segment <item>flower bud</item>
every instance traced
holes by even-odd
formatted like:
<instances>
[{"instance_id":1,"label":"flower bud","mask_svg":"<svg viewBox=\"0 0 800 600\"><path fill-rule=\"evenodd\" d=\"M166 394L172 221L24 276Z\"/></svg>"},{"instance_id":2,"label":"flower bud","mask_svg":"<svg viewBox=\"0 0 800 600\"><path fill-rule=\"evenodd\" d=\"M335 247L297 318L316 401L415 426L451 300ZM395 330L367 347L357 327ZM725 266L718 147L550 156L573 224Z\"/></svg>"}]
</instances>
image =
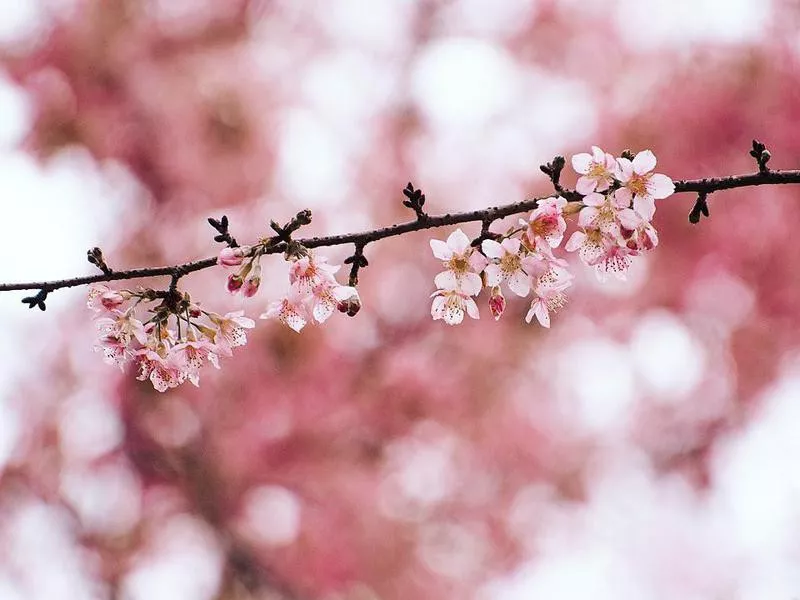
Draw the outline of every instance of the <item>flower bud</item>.
<instances>
[{"instance_id":1,"label":"flower bud","mask_svg":"<svg viewBox=\"0 0 800 600\"><path fill-rule=\"evenodd\" d=\"M243 261L246 253L249 249L249 247L239 247L233 248L230 247L222 249L218 257L218 264L225 267L231 267L240 265Z\"/></svg>"},{"instance_id":2,"label":"flower bud","mask_svg":"<svg viewBox=\"0 0 800 600\"><path fill-rule=\"evenodd\" d=\"M494 286L491 291L491 295L488 302L491 313L496 321L500 319L506 307L506 301L499 286Z\"/></svg>"},{"instance_id":3,"label":"flower bud","mask_svg":"<svg viewBox=\"0 0 800 600\"><path fill-rule=\"evenodd\" d=\"M239 275L235 274L230 274L227 280L227 288L228 292L234 294L240 290L243 285L244 281Z\"/></svg>"},{"instance_id":4,"label":"flower bud","mask_svg":"<svg viewBox=\"0 0 800 600\"><path fill-rule=\"evenodd\" d=\"M355 294L346 299L339 301L337 307L339 311L346 314L351 317L353 317L361 310L361 304L359 296Z\"/></svg>"}]
</instances>

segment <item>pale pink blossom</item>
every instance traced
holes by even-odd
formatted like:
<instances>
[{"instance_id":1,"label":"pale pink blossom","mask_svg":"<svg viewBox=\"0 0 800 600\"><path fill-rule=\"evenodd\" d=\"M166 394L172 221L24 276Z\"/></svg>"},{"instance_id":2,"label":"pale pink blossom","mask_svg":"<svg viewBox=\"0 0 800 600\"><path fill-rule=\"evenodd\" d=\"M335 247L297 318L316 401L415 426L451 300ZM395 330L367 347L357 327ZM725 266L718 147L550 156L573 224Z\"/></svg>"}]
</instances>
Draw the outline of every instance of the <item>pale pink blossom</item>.
<instances>
[{"instance_id":1,"label":"pale pink blossom","mask_svg":"<svg viewBox=\"0 0 800 600\"><path fill-rule=\"evenodd\" d=\"M430 240L430 245L435 257L443 261L446 270L437 274L434 281L439 290L459 290L469 295L477 295L482 288L482 282L480 274L488 263L487 259L472 247L469 239L460 228L449 235L446 242L434 239Z\"/></svg>"},{"instance_id":2,"label":"pale pink blossom","mask_svg":"<svg viewBox=\"0 0 800 600\"><path fill-rule=\"evenodd\" d=\"M550 313L556 311L566 303L566 296L563 292L572 285L573 275L563 266L559 264L553 264L546 260L541 260L539 269L543 269L537 277L533 286L533 293L534 297L526 317L526 322L530 323L534 315L543 327L550 327Z\"/></svg>"},{"instance_id":3,"label":"pale pink blossom","mask_svg":"<svg viewBox=\"0 0 800 600\"><path fill-rule=\"evenodd\" d=\"M308 322L309 318L304 302L304 297L294 287L290 287L289 292L287 296L271 303L260 317L262 319L276 319L298 333L303 329Z\"/></svg>"},{"instance_id":4,"label":"pale pink blossom","mask_svg":"<svg viewBox=\"0 0 800 600\"><path fill-rule=\"evenodd\" d=\"M246 330L255 327L255 322L251 319L243 316L243 311L240 310L221 316L215 313L208 313L208 317L216 327L215 335L213 340L220 352L229 357L232 353L232 348L242 346L247 343Z\"/></svg>"},{"instance_id":5,"label":"pale pink blossom","mask_svg":"<svg viewBox=\"0 0 800 600\"><path fill-rule=\"evenodd\" d=\"M188 340L177 344L171 349L170 353L174 358L175 364L182 370L193 385L199 386L199 372L205 362L209 362L219 370L219 365L216 346L208 340L186 339Z\"/></svg>"},{"instance_id":6,"label":"pale pink blossom","mask_svg":"<svg viewBox=\"0 0 800 600\"><path fill-rule=\"evenodd\" d=\"M105 363L118 366L120 370L124 370L124 365L131 358L132 354L128 344L121 342L119 338L113 335L102 335L94 347L94 351L102 351L103 355L103 359Z\"/></svg>"},{"instance_id":7,"label":"pale pink blossom","mask_svg":"<svg viewBox=\"0 0 800 600\"><path fill-rule=\"evenodd\" d=\"M474 319L479 319L479 311L477 305L472 297L454 286L443 289L439 289L430 296L433 298L431 310L431 314L434 320L443 320L450 325L455 325L460 324L463 320L465 313Z\"/></svg>"},{"instance_id":8,"label":"pale pink blossom","mask_svg":"<svg viewBox=\"0 0 800 600\"><path fill-rule=\"evenodd\" d=\"M566 246L567 251L578 251L580 259L586 264L594 267L599 278L603 280L606 274L612 274L621 279L625 279L627 271L631 264L632 251L624 245L620 245L620 240L616 237L609 235L598 229L589 228L582 231L576 231L569 239Z\"/></svg>"},{"instance_id":9,"label":"pale pink blossom","mask_svg":"<svg viewBox=\"0 0 800 600\"><path fill-rule=\"evenodd\" d=\"M656 158L650 150L644 150L636 155L632 161L626 158L618 158L617 176L624 186L615 192L621 201L630 203L632 200L633 209L646 220L652 220L655 210L655 200L665 198L674 193L675 189L674 183L668 176L651 172L656 167Z\"/></svg>"},{"instance_id":10,"label":"pale pink blossom","mask_svg":"<svg viewBox=\"0 0 800 600\"><path fill-rule=\"evenodd\" d=\"M607 195L596 193L591 193L585 196L583 200L584 207L580 211L578 217L578 225L583 228L593 228L601 230L605 235L618 235L620 230L619 216L621 211L629 208L630 202L629 198L620 197L616 192Z\"/></svg>"},{"instance_id":11,"label":"pale pink blossom","mask_svg":"<svg viewBox=\"0 0 800 600\"><path fill-rule=\"evenodd\" d=\"M530 291L531 281L529 276L523 268L523 257L521 253L522 247L520 240L515 238L508 238L499 243L494 240L489 239L482 241L482 249L486 257L498 261L487 265L484 270L487 286L495 287L500 285L503 280L507 282L509 289L517 295L523 297L527 296Z\"/></svg>"},{"instance_id":12,"label":"pale pink blossom","mask_svg":"<svg viewBox=\"0 0 800 600\"><path fill-rule=\"evenodd\" d=\"M317 256L310 252L306 255L291 261L289 272L289 282L296 287L301 294L305 295L310 293L315 286L325 281L330 282L335 282L335 274L341 267L327 264L327 258L322 256Z\"/></svg>"},{"instance_id":13,"label":"pale pink blossom","mask_svg":"<svg viewBox=\"0 0 800 600\"><path fill-rule=\"evenodd\" d=\"M607 190L614 181L617 165L613 156L596 146L592 146L591 153L580 153L573 156L571 161L574 170L581 175L576 184L576 191L583 195Z\"/></svg>"},{"instance_id":14,"label":"pale pink blossom","mask_svg":"<svg viewBox=\"0 0 800 600\"><path fill-rule=\"evenodd\" d=\"M149 379L156 390L160 392L164 392L170 388L176 387L185 381L187 374L176 363L170 356L163 357L157 352L151 349L147 348L137 352L137 356L139 368L138 380L144 381Z\"/></svg>"},{"instance_id":15,"label":"pale pink blossom","mask_svg":"<svg viewBox=\"0 0 800 600\"><path fill-rule=\"evenodd\" d=\"M352 287L339 285L339 283L324 281L314 286L307 300L309 304L309 311L317 323L323 323L333 314L340 302L347 300L353 297L358 297L356 289Z\"/></svg>"},{"instance_id":16,"label":"pale pink blossom","mask_svg":"<svg viewBox=\"0 0 800 600\"><path fill-rule=\"evenodd\" d=\"M619 213L620 229L623 240L625 240L625 246L634 253L653 250L658 244L659 240L657 231L650 222L631 209L625 209Z\"/></svg>"},{"instance_id":17,"label":"pale pink blossom","mask_svg":"<svg viewBox=\"0 0 800 600\"><path fill-rule=\"evenodd\" d=\"M520 219L520 224L527 226L525 234L531 248L536 248L539 240L543 240L548 245L553 248L557 247L561 244L567 226L563 214L564 208L567 204L567 199L560 197L551 197L539 201L536 208L531 214L528 220Z\"/></svg>"},{"instance_id":18,"label":"pale pink blossom","mask_svg":"<svg viewBox=\"0 0 800 600\"><path fill-rule=\"evenodd\" d=\"M131 298L130 292L124 291L120 292L112 289L102 284L95 283L90 286L87 298L87 307L96 312L110 312L121 308L124 303Z\"/></svg>"},{"instance_id":19,"label":"pale pink blossom","mask_svg":"<svg viewBox=\"0 0 800 600\"><path fill-rule=\"evenodd\" d=\"M95 321L96 326L101 336L112 336L118 339L118 341L128 347L134 340L143 345L147 342L147 335L143 323L134 317L130 310L125 313L120 313L116 314L112 317L101 317Z\"/></svg>"}]
</instances>

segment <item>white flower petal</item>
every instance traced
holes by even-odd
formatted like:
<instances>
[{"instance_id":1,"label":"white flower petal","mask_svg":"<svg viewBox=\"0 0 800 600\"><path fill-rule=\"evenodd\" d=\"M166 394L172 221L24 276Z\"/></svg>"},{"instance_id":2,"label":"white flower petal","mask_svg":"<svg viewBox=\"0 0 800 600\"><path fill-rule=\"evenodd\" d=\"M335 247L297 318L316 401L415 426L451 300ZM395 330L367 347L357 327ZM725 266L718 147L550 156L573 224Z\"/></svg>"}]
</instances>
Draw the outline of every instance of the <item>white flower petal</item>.
<instances>
[{"instance_id":1,"label":"white flower petal","mask_svg":"<svg viewBox=\"0 0 800 600\"><path fill-rule=\"evenodd\" d=\"M449 260L453 257L453 252L444 241L432 239L430 243L431 248L435 257L444 261Z\"/></svg>"},{"instance_id":2,"label":"white flower petal","mask_svg":"<svg viewBox=\"0 0 800 600\"><path fill-rule=\"evenodd\" d=\"M500 243L494 240L488 239L482 241L481 247L485 255L489 258L496 259L500 259L504 254L503 248Z\"/></svg>"},{"instance_id":3,"label":"white flower petal","mask_svg":"<svg viewBox=\"0 0 800 600\"><path fill-rule=\"evenodd\" d=\"M633 209L643 218L648 221L652 220L656 209L655 206L655 201L653 197L649 196L642 197L640 196L636 196L633 201Z\"/></svg>"},{"instance_id":4,"label":"white flower petal","mask_svg":"<svg viewBox=\"0 0 800 600\"><path fill-rule=\"evenodd\" d=\"M453 290L458 288L458 279L456 275L453 271L447 270L435 275L434 282L437 288L444 290Z\"/></svg>"},{"instance_id":5,"label":"white flower petal","mask_svg":"<svg viewBox=\"0 0 800 600\"><path fill-rule=\"evenodd\" d=\"M454 253L461 254L465 252L470 246L470 240L460 228L450 234L447 240L447 245Z\"/></svg>"},{"instance_id":6,"label":"white flower petal","mask_svg":"<svg viewBox=\"0 0 800 600\"><path fill-rule=\"evenodd\" d=\"M517 270L508 278L508 286L510 290L518 296L523 297L527 296L529 294L531 286L531 281L529 276L520 270Z\"/></svg>"},{"instance_id":7,"label":"white flower petal","mask_svg":"<svg viewBox=\"0 0 800 600\"><path fill-rule=\"evenodd\" d=\"M653 174L650 178L647 185L648 192L656 199L663 199L673 194L675 190L674 182L668 176L661 174Z\"/></svg>"},{"instance_id":8,"label":"white flower petal","mask_svg":"<svg viewBox=\"0 0 800 600\"><path fill-rule=\"evenodd\" d=\"M493 287L499 285L502 280L502 271L499 265L493 264L489 264L484 271L487 286Z\"/></svg>"},{"instance_id":9,"label":"white flower petal","mask_svg":"<svg viewBox=\"0 0 800 600\"><path fill-rule=\"evenodd\" d=\"M571 160L572 166L576 173L581 174L585 174L589 171L592 161L592 156L587 153L578 153L580 154L573 155Z\"/></svg>"},{"instance_id":10,"label":"white flower petal","mask_svg":"<svg viewBox=\"0 0 800 600\"><path fill-rule=\"evenodd\" d=\"M632 162L634 172L640 175L643 175L653 170L657 163L656 158L650 150L645 150L638 153L635 157Z\"/></svg>"},{"instance_id":11,"label":"white flower petal","mask_svg":"<svg viewBox=\"0 0 800 600\"><path fill-rule=\"evenodd\" d=\"M465 300L466 311L468 315L473 319L480 319L479 311L478 307L476 303L471 297Z\"/></svg>"}]
</instances>

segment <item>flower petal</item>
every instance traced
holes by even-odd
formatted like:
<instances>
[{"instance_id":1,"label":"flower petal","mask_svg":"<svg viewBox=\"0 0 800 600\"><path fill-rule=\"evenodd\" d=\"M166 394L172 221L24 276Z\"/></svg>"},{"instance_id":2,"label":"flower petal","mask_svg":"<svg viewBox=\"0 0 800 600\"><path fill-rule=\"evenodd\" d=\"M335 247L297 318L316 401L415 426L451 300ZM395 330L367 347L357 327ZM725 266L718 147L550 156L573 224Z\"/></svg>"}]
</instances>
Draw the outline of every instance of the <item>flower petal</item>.
<instances>
[{"instance_id":1,"label":"flower petal","mask_svg":"<svg viewBox=\"0 0 800 600\"><path fill-rule=\"evenodd\" d=\"M429 242L434 255L436 258L444 261L452 259L453 252L446 243L440 240L433 239Z\"/></svg>"},{"instance_id":2,"label":"flower petal","mask_svg":"<svg viewBox=\"0 0 800 600\"><path fill-rule=\"evenodd\" d=\"M632 162L634 172L640 175L643 175L653 170L657 163L656 158L650 150L645 150L638 153L635 157Z\"/></svg>"},{"instance_id":3,"label":"flower petal","mask_svg":"<svg viewBox=\"0 0 800 600\"><path fill-rule=\"evenodd\" d=\"M592 193L597 189L598 183L597 179L586 177L588 176L582 176L577 180L576 187L576 191L580 194L585 196Z\"/></svg>"},{"instance_id":4,"label":"flower petal","mask_svg":"<svg viewBox=\"0 0 800 600\"><path fill-rule=\"evenodd\" d=\"M575 251L580 248L583 244L587 237L585 233L579 231L575 231L570 237L565 246L565 250L569 252Z\"/></svg>"},{"instance_id":5,"label":"flower petal","mask_svg":"<svg viewBox=\"0 0 800 600\"><path fill-rule=\"evenodd\" d=\"M652 220L656 209L655 206L655 199L651 196L645 196L643 197L638 195L634 198L633 205L634 210L643 218L648 221Z\"/></svg>"},{"instance_id":6,"label":"flower petal","mask_svg":"<svg viewBox=\"0 0 800 600\"><path fill-rule=\"evenodd\" d=\"M493 287L499 285L502 280L502 273L501 269L499 265L493 264L489 264L484 271L487 286Z\"/></svg>"},{"instance_id":7,"label":"flower petal","mask_svg":"<svg viewBox=\"0 0 800 600\"><path fill-rule=\"evenodd\" d=\"M478 307L476 303L471 297L465 300L466 311L468 315L473 319L480 319L479 311Z\"/></svg>"},{"instance_id":8,"label":"flower petal","mask_svg":"<svg viewBox=\"0 0 800 600\"><path fill-rule=\"evenodd\" d=\"M433 280L437 288L444 290L455 290L458 286L458 279L455 273L449 270L438 273Z\"/></svg>"},{"instance_id":9,"label":"flower petal","mask_svg":"<svg viewBox=\"0 0 800 600\"><path fill-rule=\"evenodd\" d=\"M454 253L461 254L470 247L470 240L460 228L448 235L447 245Z\"/></svg>"},{"instance_id":10,"label":"flower petal","mask_svg":"<svg viewBox=\"0 0 800 600\"><path fill-rule=\"evenodd\" d=\"M673 194L675 190L674 182L668 176L661 174L653 174L650 178L647 185L648 192L656 199L663 199Z\"/></svg>"},{"instance_id":11,"label":"flower petal","mask_svg":"<svg viewBox=\"0 0 800 600\"><path fill-rule=\"evenodd\" d=\"M481 247L485 255L489 258L496 259L500 259L504 254L504 250L500 243L494 240L488 239L482 241Z\"/></svg>"},{"instance_id":12,"label":"flower petal","mask_svg":"<svg viewBox=\"0 0 800 600\"><path fill-rule=\"evenodd\" d=\"M508 286L510 290L518 296L525 297L529 294L531 286L531 281L529 276L520 270L517 270L508 278Z\"/></svg>"},{"instance_id":13,"label":"flower petal","mask_svg":"<svg viewBox=\"0 0 800 600\"><path fill-rule=\"evenodd\" d=\"M592 156L587 153L578 153L580 154L573 155L571 160L572 166L576 173L582 174L586 174L589 170L592 162Z\"/></svg>"}]
</instances>

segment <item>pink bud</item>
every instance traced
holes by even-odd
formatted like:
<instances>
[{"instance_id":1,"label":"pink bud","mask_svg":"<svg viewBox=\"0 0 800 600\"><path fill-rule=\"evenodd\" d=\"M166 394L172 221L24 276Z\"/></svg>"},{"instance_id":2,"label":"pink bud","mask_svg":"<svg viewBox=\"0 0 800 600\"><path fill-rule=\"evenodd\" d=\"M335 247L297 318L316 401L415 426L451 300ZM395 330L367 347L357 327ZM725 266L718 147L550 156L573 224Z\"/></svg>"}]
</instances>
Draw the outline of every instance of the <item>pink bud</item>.
<instances>
[{"instance_id":1,"label":"pink bud","mask_svg":"<svg viewBox=\"0 0 800 600\"><path fill-rule=\"evenodd\" d=\"M242 288L242 292L245 297L251 297L255 295L259 288L260 284L260 277L251 277L245 281Z\"/></svg>"},{"instance_id":2,"label":"pink bud","mask_svg":"<svg viewBox=\"0 0 800 600\"><path fill-rule=\"evenodd\" d=\"M228 278L227 283L227 288L228 292L234 294L239 291L242 286L244 282L241 277L235 274L231 274Z\"/></svg>"},{"instance_id":3,"label":"pink bud","mask_svg":"<svg viewBox=\"0 0 800 600\"><path fill-rule=\"evenodd\" d=\"M244 259L244 252L242 248L236 247L238 248L224 248L220 253L218 257L218 264L227 267L231 267L241 265Z\"/></svg>"},{"instance_id":4,"label":"pink bud","mask_svg":"<svg viewBox=\"0 0 800 600\"><path fill-rule=\"evenodd\" d=\"M503 313L506 307L506 301L499 286L492 287L492 294L489 299L489 308L495 320L499 320Z\"/></svg>"}]
</instances>

